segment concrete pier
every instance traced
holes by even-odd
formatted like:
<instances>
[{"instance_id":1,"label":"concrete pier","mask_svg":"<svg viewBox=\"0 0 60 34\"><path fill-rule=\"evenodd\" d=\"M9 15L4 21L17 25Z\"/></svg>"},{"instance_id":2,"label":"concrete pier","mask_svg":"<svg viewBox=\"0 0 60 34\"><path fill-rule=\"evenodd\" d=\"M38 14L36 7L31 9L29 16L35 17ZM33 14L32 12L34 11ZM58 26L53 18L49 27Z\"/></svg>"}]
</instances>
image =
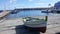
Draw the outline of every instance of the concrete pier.
<instances>
[{"instance_id":1,"label":"concrete pier","mask_svg":"<svg viewBox=\"0 0 60 34\"><path fill-rule=\"evenodd\" d=\"M0 22L0 34L40 34L38 33L43 34L55 34L60 33L60 15L56 15L58 16L48 16L47 29L46 33L34 32L29 32L29 31L24 29L23 24L25 23L23 23L21 18L9 19L6 18L3 22Z\"/></svg>"},{"instance_id":2,"label":"concrete pier","mask_svg":"<svg viewBox=\"0 0 60 34\"><path fill-rule=\"evenodd\" d=\"M11 11L4 11L0 13L0 19L1 19L8 15Z\"/></svg>"}]
</instances>

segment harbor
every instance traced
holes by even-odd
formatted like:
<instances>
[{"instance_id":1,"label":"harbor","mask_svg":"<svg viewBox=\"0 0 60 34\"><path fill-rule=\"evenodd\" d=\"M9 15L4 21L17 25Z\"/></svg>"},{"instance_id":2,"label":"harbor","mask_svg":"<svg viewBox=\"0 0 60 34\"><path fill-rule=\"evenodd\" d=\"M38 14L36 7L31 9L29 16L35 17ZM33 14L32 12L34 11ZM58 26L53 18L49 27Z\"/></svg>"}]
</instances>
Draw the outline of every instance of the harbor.
<instances>
[{"instance_id":1,"label":"harbor","mask_svg":"<svg viewBox=\"0 0 60 34\"><path fill-rule=\"evenodd\" d=\"M16 18L11 18L15 16L13 16L8 18L8 16L6 17L3 18L5 19L1 19L0 22L0 34L29 34L29 33L32 34L38 34L41 32L33 32L35 31L31 32L29 31L24 29L23 23L24 24L22 20L22 18L18 17L19 18L14 17ZM60 33L60 29L59 31L60 27L60 14L52 14L52 16L48 16L47 29L46 33L43 34L52 34ZM17 15L18 15L18 14L17 13ZM37 15L37 17L38 17L38 16ZM22 32L21 33L21 31L22 31ZM25 33L23 33L23 32L24 32ZM42 34L44 33L41 33Z\"/></svg>"},{"instance_id":2,"label":"harbor","mask_svg":"<svg viewBox=\"0 0 60 34\"><path fill-rule=\"evenodd\" d=\"M0 0L0 34L60 34L60 0L56 0L58 1L54 0L1 0L3 1Z\"/></svg>"}]
</instances>

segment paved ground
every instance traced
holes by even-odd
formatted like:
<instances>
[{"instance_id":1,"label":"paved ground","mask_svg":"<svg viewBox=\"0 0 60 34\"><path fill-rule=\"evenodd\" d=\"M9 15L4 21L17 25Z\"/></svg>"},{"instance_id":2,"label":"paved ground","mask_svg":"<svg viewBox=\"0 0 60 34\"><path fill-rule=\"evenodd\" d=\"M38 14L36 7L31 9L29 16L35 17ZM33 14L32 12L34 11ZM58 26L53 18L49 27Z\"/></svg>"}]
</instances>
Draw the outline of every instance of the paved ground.
<instances>
[{"instance_id":1,"label":"paved ground","mask_svg":"<svg viewBox=\"0 0 60 34\"><path fill-rule=\"evenodd\" d=\"M25 23L23 23L21 18L11 19L5 19L7 18L0 20L0 34L38 34L41 32L32 32L25 29L24 28L23 24ZM47 29L46 33L41 33L42 34L56 34L60 33L60 16L49 16L47 25Z\"/></svg>"}]
</instances>

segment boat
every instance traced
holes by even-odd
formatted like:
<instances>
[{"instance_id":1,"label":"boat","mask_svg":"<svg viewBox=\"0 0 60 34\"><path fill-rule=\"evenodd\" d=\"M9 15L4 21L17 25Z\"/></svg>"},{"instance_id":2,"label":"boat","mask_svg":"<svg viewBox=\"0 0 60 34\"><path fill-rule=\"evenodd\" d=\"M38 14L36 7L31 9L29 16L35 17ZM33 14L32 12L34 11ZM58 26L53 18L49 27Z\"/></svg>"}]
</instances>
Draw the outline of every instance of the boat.
<instances>
[{"instance_id":1,"label":"boat","mask_svg":"<svg viewBox=\"0 0 60 34\"><path fill-rule=\"evenodd\" d=\"M48 16L45 16L45 19L42 18L42 19L31 17L24 17L23 20L25 28L31 31L38 31L44 33L46 32L47 26L47 22Z\"/></svg>"}]
</instances>

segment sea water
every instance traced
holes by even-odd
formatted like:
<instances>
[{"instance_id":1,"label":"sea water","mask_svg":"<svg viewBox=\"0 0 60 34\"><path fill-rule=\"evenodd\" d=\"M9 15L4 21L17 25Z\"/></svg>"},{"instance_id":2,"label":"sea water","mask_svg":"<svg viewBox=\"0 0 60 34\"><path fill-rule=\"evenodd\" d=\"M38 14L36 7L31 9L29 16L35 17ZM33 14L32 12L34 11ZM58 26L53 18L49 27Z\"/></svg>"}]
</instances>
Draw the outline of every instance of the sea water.
<instances>
[{"instance_id":1,"label":"sea water","mask_svg":"<svg viewBox=\"0 0 60 34\"><path fill-rule=\"evenodd\" d=\"M40 10L23 10L18 12L17 10L18 13L14 14L10 14L6 17L9 18L15 18L26 17L30 17L33 16L31 17L40 16L45 16L54 15L58 15L56 14L46 13L42 13L42 11Z\"/></svg>"},{"instance_id":2,"label":"sea water","mask_svg":"<svg viewBox=\"0 0 60 34\"><path fill-rule=\"evenodd\" d=\"M17 11L19 13L13 14L11 14L7 17L13 18L24 17L36 16L44 16L48 14L44 13L41 13L41 10L24 10L19 12Z\"/></svg>"}]
</instances>

